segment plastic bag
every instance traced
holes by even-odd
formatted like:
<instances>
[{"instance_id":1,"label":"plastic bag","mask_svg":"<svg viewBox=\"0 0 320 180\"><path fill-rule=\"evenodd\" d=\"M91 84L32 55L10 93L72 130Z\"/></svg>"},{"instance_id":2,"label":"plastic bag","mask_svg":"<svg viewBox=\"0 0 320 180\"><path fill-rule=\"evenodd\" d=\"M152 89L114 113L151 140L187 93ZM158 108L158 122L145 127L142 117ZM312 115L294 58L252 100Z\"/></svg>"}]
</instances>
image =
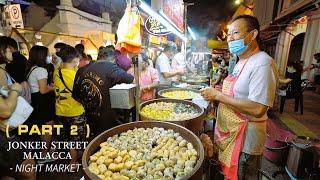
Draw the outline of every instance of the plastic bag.
<instances>
[{"instance_id":1,"label":"plastic bag","mask_svg":"<svg viewBox=\"0 0 320 180\"><path fill-rule=\"evenodd\" d=\"M140 53L141 49L141 41L140 28L141 18L137 8L135 7L131 7L131 5L130 5L126 8L124 16L121 19L118 26L117 33L118 41L116 47L119 50L124 53L131 53L136 54Z\"/></svg>"},{"instance_id":2,"label":"plastic bag","mask_svg":"<svg viewBox=\"0 0 320 180\"><path fill-rule=\"evenodd\" d=\"M9 131L10 131L16 128L20 125L24 123L28 118L31 114L33 110L33 108L23 97L19 96L18 96L17 100L17 104L15 109L10 118L9 118L5 120L0 119L0 130L4 132L6 132L6 129L8 125L9 127Z\"/></svg>"}]
</instances>

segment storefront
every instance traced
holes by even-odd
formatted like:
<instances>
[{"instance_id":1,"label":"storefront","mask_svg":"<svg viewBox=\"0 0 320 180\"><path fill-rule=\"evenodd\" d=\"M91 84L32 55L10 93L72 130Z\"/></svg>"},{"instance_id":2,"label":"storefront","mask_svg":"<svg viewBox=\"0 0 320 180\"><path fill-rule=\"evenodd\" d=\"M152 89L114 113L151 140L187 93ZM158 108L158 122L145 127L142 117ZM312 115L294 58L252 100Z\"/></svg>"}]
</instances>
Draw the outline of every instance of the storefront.
<instances>
[{"instance_id":1,"label":"storefront","mask_svg":"<svg viewBox=\"0 0 320 180\"><path fill-rule=\"evenodd\" d=\"M61 0L60 4L57 8L57 13L52 19L48 19L48 17L43 15L45 12L43 8L34 4L28 7L29 9L23 17L26 24L26 28L18 28L8 29L7 33L16 39L20 42L26 43L29 48L37 43L47 47L54 52L54 44L58 42L63 42L73 46L82 42L85 46L86 53L91 55L95 60L98 53L98 47L113 44L115 43L115 34L112 33L112 23L107 12L102 13L102 17L98 17L74 8L71 0ZM34 20L38 18L38 22ZM36 12L38 13L31 13Z\"/></svg>"}]
</instances>

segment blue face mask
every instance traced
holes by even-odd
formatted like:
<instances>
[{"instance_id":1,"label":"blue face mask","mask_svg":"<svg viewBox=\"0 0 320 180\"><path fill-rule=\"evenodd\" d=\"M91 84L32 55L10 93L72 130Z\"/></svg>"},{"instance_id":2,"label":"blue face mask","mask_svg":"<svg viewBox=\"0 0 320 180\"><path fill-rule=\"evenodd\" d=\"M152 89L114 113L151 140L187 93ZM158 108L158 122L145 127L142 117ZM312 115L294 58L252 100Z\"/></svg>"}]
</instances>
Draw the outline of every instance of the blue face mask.
<instances>
[{"instance_id":1,"label":"blue face mask","mask_svg":"<svg viewBox=\"0 0 320 180\"><path fill-rule=\"evenodd\" d=\"M234 54L238 56L239 56L245 52L248 48L252 41L247 45L245 45L245 41L246 37L253 31L251 31L245 38L232 41L228 42L228 46L230 53Z\"/></svg>"}]
</instances>

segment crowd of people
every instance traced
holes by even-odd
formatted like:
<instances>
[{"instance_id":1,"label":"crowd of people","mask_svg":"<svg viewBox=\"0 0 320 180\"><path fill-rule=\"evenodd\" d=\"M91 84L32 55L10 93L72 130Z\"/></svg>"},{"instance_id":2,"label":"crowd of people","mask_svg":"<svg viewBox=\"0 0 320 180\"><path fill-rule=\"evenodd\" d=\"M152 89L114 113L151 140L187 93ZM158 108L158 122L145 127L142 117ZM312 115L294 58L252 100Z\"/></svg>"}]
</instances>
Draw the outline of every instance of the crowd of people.
<instances>
[{"instance_id":1,"label":"crowd of people","mask_svg":"<svg viewBox=\"0 0 320 180\"><path fill-rule=\"evenodd\" d=\"M19 44L11 37L2 36L0 39L0 87L9 91L9 97L0 96L0 117L5 120L10 116L16 105L18 95L23 96L24 91L29 90L30 96L30 103L33 108L33 112L24 124L30 126L35 125L39 126L61 124L64 126L60 136L54 137L48 134L40 136L35 135L29 136L15 136L16 130L11 132L15 138L6 138L5 132L0 132L1 138L1 151L0 156L5 158L6 162L1 158L0 168L4 175L9 175L15 177L20 177L24 176L34 178L35 174L31 172L23 174L13 173L10 169L16 164L22 164L22 151L8 152L4 151L8 145L7 141L42 141L48 144L54 139L65 141L87 141L85 124L89 124L93 137L112 127L119 125L119 112L111 108L109 89L117 84L134 82L134 69L132 63L131 56L123 53L117 50L112 46L100 47L97 59L96 61L92 61L90 56L86 54L83 44L78 44L74 47L60 42L54 45L55 52L51 54L47 47L36 45L31 48L28 54L28 59L19 52ZM138 55L138 59L140 75L139 79L141 94L141 101L146 101L156 98L156 89L161 85L168 85L172 82L171 78L180 76L186 73L185 65L174 70L172 67L171 59L177 54L177 46L173 42L169 42L159 56L154 64L145 52ZM69 164L76 164L80 154L76 149L70 149L71 159ZM36 162L31 159L26 159L26 163L47 163L55 159L41 159ZM77 126L78 136L71 136L67 130L72 126ZM48 145L47 148L42 150L42 155L52 151Z\"/></svg>"},{"instance_id":2,"label":"crowd of people","mask_svg":"<svg viewBox=\"0 0 320 180\"><path fill-rule=\"evenodd\" d=\"M53 47L57 50L54 54L50 54L48 47L35 45L30 50L28 59L20 54L17 42L10 37L2 36L0 39L0 87L9 91L8 97L0 96L0 119L6 119L10 117L17 104L17 96L22 95L23 90L29 88L31 96L31 105L33 108L33 112L24 124L31 126L36 125L40 126L45 125L63 124L63 128L60 136L54 137L48 134L41 136L14 136L18 133L14 130L10 133L13 138L7 138L4 132L0 132L0 140L1 144L0 157L0 166L1 176L5 175L27 179L35 179L35 172L14 173L14 165L24 163L32 164L39 163L46 163L54 159L41 159L36 162L30 158L23 161L21 150L7 152L8 145L8 141L42 141L48 144L55 138L64 141L87 141L85 125L90 124L95 136L107 129L116 126L114 113L111 109L109 98L109 88L117 84L124 83L132 83L134 78L124 70L116 64L117 52L113 49L109 47L104 47L99 51L97 63L90 61L90 57L84 53L84 47L81 43L73 47L63 43L58 43ZM76 164L79 159L78 151L74 149L70 149L71 159L69 164ZM71 126L77 126L78 135L72 137L69 131ZM50 151L50 146L44 146L48 148L41 151L43 156ZM29 85L24 88L23 84Z\"/></svg>"}]
</instances>

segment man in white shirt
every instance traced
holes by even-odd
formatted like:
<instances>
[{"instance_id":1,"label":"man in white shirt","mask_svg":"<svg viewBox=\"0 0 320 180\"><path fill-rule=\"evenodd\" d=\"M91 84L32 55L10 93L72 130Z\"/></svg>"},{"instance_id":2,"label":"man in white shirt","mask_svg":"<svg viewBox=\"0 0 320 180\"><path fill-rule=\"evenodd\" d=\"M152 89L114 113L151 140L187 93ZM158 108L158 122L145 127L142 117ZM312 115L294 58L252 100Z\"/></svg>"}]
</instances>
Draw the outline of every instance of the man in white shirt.
<instances>
[{"instance_id":1,"label":"man in white shirt","mask_svg":"<svg viewBox=\"0 0 320 180\"><path fill-rule=\"evenodd\" d=\"M174 70L171 65L171 60L174 56L177 50L177 47L175 43L169 41L167 45L165 46L163 51L157 59L156 62L156 68L158 72L159 75L160 85L171 85L172 80L172 76L173 77L180 75L184 75L185 74L185 70Z\"/></svg>"}]
</instances>

